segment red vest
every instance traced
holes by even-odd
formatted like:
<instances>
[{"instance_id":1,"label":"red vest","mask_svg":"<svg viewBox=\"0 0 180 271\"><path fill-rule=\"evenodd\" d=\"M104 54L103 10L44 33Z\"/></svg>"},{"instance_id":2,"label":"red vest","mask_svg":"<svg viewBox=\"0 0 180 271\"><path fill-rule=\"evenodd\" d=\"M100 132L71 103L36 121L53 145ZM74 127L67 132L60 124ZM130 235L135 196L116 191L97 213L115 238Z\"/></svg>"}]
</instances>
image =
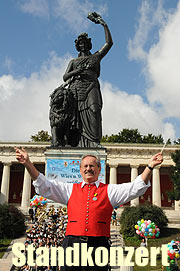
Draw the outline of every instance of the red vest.
<instances>
[{"instance_id":1,"label":"red vest","mask_svg":"<svg viewBox=\"0 0 180 271\"><path fill-rule=\"evenodd\" d=\"M108 185L106 184L100 183L98 189L95 184L90 185L88 184L81 188L82 183L74 184L73 187L72 193L68 202L67 208L68 210L68 223L66 231L66 235L89 236L103 236L110 237L110 224L112 212L113 208L110 202L108 197L107 190Z\"/></svg>"}]
</instances>

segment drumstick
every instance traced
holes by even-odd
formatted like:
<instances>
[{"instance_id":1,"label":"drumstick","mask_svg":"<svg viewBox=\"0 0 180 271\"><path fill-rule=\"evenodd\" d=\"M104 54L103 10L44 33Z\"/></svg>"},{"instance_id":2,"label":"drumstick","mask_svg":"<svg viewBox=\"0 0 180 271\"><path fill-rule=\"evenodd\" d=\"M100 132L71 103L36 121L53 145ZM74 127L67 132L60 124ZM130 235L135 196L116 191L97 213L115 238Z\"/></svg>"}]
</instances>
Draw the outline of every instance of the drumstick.
<instances>
[{"instance_id":1,"label":"drumstick","mask_svg":"<svg viewBox=\"0 0 180 271\"><path fill-rule=\"evenodd\" d=\"M162 154L165 147L168 141L168 139L164 144L162 148L160 153Z\"/></svg>"}]
</instances>

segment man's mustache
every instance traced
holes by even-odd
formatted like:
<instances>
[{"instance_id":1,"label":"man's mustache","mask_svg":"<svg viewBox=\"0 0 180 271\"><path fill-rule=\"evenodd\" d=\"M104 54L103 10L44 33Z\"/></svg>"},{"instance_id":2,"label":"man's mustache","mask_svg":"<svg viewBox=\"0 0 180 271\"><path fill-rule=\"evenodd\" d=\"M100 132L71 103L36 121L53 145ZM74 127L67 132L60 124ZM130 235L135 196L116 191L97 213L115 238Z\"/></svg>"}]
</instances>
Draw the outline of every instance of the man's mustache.
<instances>
[{"instance_id":1,"label":"man's mustache","mask_svg":"<svg viewBox=\"0 0 180 271\"><path fill-rule=\"evenodd\" d=\"M90 173L94 175L94 171L92 170L87 170L86 169L85 174Z\"/></svg>"}]
</instances>

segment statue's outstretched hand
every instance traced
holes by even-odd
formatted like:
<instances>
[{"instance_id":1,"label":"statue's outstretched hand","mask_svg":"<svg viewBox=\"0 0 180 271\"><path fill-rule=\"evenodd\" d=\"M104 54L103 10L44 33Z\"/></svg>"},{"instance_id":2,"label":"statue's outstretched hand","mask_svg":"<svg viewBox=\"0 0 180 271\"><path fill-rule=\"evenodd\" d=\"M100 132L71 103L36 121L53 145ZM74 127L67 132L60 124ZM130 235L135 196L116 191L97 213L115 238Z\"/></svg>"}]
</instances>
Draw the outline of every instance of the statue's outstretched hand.
<instances>
[{"instance_id":1,"label":"statue's outstretched hand","mask_svg":"<svg viewBox=\"0 0 180 271\"><path fill-rule=\"evenodd\" d=\"M104 26L106 25L106 23L98 13L94 12L89 12L87 18L91 20L93 22L97 24L100 24Z\"/></svg>"}]
</instances>

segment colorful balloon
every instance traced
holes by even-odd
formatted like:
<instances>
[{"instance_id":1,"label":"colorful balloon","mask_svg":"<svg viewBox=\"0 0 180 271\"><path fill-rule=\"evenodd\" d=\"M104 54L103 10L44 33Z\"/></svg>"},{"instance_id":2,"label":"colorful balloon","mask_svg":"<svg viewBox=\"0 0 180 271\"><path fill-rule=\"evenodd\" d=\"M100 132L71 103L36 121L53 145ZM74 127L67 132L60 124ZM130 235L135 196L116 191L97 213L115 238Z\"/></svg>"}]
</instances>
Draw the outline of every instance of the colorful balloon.
<instances>
[{"instance_id":1,"label":"colorful balloon","mask_svg":"<svg viewBox=\"0 0 180 271\"><path fill-rule=\"evenodd\" d=\"M47 199L41 196L36 195L35 194L31 200L30 198L30 206L33 207L41 207L47 203Z\"/></svg>"},{"instance_id":2,"label":"colorful balloon","mask_svg":"<svg viewBox=\"0 0 180 271\"><path fill-rule=\"evenodd\" d=\"M160 235L160 230L155 223L150 220L148 220L140 219L139 221L138 219L136 226L135 224L136 233L143 238L150 238L154 239Z\"/></svg>"},{"instance_id":3,"label":"colorful balloon","mask_svg":"<svg viewBox=\"0 0 180 271\"><path fill-rule=\"evenodd\" d=\"M173 240L167 244L167 251L168 259L170 262L174 260L179 260L180 258L180 245L179 241L175 241Z\"/></svg>"}]
</instances>

